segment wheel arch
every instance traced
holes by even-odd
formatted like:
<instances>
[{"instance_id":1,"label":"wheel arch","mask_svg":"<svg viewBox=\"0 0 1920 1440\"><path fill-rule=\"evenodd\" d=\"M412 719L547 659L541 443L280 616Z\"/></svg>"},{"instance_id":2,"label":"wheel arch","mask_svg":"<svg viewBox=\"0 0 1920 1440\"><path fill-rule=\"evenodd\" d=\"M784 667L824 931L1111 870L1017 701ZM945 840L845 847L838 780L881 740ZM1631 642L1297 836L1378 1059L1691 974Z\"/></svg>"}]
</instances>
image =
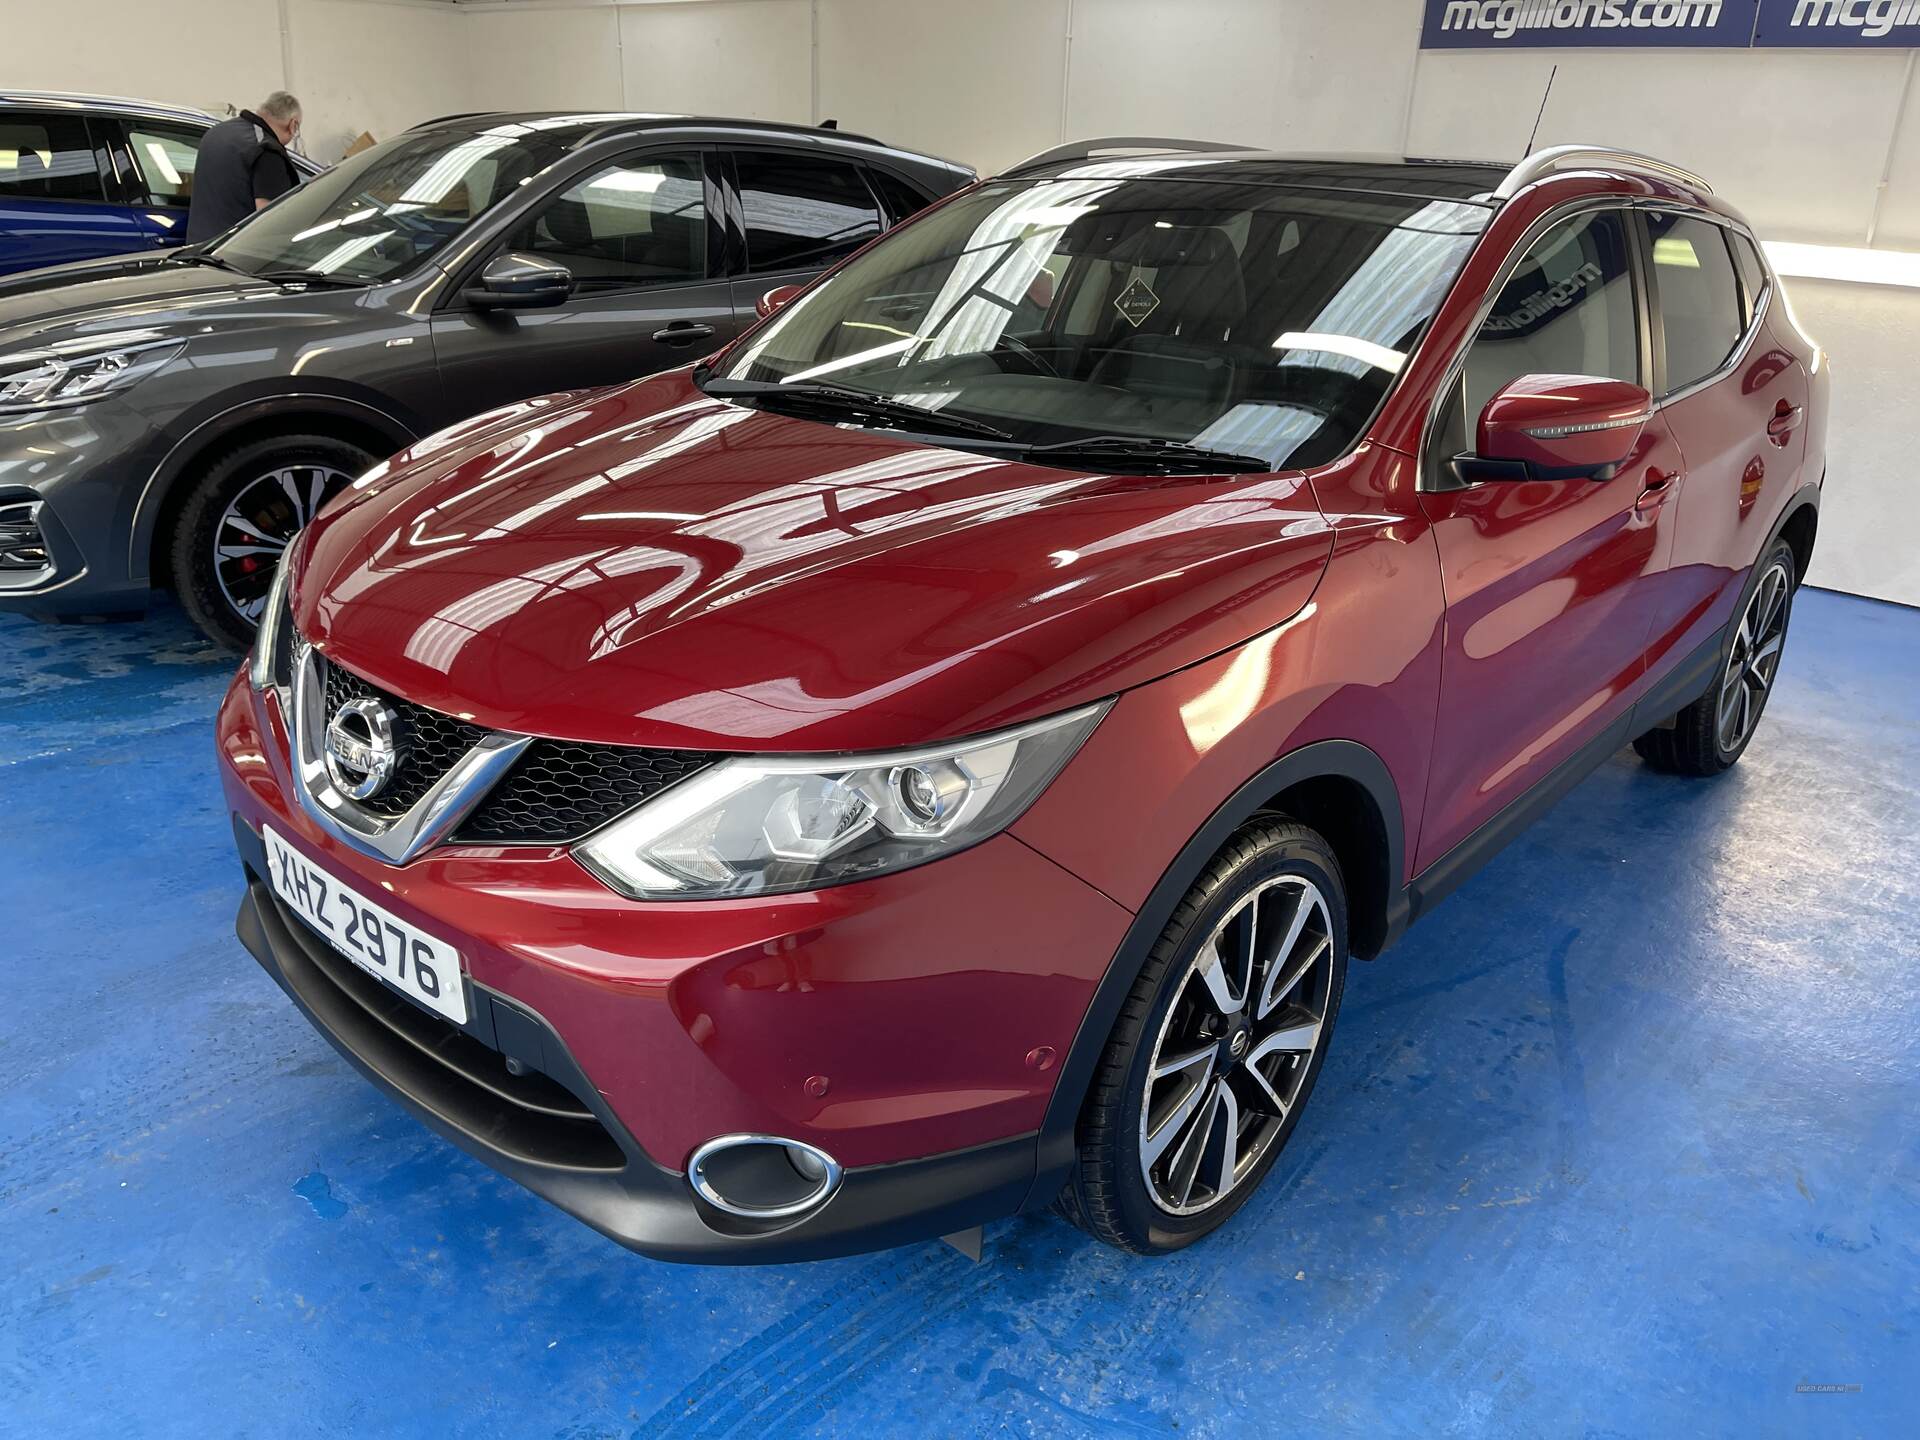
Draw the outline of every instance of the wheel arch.
<instances>
[{"instance_id":1,"label":"wheel arch","mask_svg":"<svg viewBox=\"0 0 1920 1440\"><path fill-rule=\"evenodd\" d=\"M174 526L192 490L192 478L206 457L218 450L278 434L319 434L361 446L381 458L417 440L417 427L382 407L367 401L329 394L265 395L228 408L201 422L173 445L149 478L136 503L130 531L128 560L130 572L156 588L171 583L170 545Z\"/></svg>"},{"instance_id":2,"label":"wheel arch","mask_svg":"<svg viewBox=\"0 0 1920 1440\"><path fill-rule=\"evenodd\" d=\"M1355 955L1370 959L1395 941L1408 923L1409 903L1405 883L1404 826L1398 789L1384 761L1373 750L1355 741L1338 739L1312 742L1269 764L1239 787L1187 841L1136 914L1096 990L1063 1063L1039 1133L1036 1178L1023 1210L1047 1205L1065 1182L1074 1161L1078 1118L1102 1052L1127 997L1178 903L1244 821L1263 812L1284 814L1320 832L1335 850L1348 891L1350 947Z\"/></svg>"},{"instance_id":3,"label":"wheel arch","mask_svg":"<svg viewBox=\"0 0 1920 1440\"><path fill-rule=\"evenodd\" d=\"M1820 486L1807 486L1795 495L1775 533L1776 538L1785 540L1793 551L1795 564L1795 586L1804 582L1811 559L1817 533Z\"/></svg>"}]
</instances>

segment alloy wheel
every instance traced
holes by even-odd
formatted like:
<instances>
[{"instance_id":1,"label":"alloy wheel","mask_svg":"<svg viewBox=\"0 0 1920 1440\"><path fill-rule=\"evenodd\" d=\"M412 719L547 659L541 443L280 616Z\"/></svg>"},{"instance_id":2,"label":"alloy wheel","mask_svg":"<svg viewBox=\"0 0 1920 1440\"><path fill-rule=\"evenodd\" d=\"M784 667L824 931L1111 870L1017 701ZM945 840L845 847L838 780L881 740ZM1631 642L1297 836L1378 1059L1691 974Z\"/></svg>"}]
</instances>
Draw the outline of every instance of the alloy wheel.
<instances>
[{"instance_id":1,"label":"alloy wheel","mask_svg":"<svg viewBox=\"0 0 1920 1440\"><path fill-rule=\"evenodd\" d=\"M1761 575L1740 622L1719 691L1716 709L1715 737L1723 752L1737 752L1754 730L1777 672L1787 623L1791 578L1783 562L1776 561Z\"/></svg>"},{"instance_id":2,"label":"alloy wheel","mask_svg":"<svg viewBox=\"0 0 1920 1440\"><path fill-rule=\"evenodd\" d=\"M347 473L326 465L293 464L271 470L244 484L220 515L212 537L215 576L226 603L249 624L257 624L280 556L297 532L309 522L323 504L351 479Z\"/></svg>"},{"instance_id":3,"label":"alloy wheel","mask_svg":"<svg viewBox=\"0 0 1920 1440\"><path fill-rule=\"evenodd\" d=\"M1333 933L1327 901L1317 886L1303 876L1287 875L1265 881L1230 909L1196 954L1174 995L1150 1056L1139 1124L1139 1161L1149 1194L1161 1209L1176 1215L1194 1215L1219 1203L1258 1166L1283 1129L1326 1036L1333 975Z\"/></svg>"}]
</instances>

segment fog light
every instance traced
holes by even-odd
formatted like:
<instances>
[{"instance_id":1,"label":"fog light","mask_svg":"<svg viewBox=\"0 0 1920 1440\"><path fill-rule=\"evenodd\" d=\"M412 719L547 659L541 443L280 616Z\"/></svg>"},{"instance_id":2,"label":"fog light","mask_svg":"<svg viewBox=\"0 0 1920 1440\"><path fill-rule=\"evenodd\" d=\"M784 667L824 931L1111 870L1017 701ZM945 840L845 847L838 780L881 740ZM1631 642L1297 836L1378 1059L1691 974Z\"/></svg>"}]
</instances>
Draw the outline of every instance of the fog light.
<instances>
[{"instance_id":1,"label":"fog light","mask_svg":"<svg viewBox=\"0 0 1920 1440\"><path fill-rule=\"evenodd\" d=\"M38 522L41 505L37 500L0 505L0 570L36 571L50 567L50 557L46 542Z\"/></svg>"}]
</instances>

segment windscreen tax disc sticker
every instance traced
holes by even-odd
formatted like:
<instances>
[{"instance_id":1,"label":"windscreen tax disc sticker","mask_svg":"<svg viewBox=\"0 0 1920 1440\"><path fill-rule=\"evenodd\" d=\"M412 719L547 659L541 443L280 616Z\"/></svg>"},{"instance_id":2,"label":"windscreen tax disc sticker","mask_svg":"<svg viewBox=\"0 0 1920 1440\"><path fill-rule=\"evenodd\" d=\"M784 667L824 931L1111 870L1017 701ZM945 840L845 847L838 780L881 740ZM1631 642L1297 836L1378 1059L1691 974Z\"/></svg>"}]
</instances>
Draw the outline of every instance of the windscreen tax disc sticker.
<instances>
[{"instance_id":1,"label":"windscreen tax disc sticker","mask_svg":"<svg viewBox=\"0 0 1920 1440\"><path fill-rule=\"evenodd\" d=\"M1161 300L1141 275L1136 274L1114 302L1116 308L1124 319L1136 329L1156 310Z\"/></svg>"}]
</instances>

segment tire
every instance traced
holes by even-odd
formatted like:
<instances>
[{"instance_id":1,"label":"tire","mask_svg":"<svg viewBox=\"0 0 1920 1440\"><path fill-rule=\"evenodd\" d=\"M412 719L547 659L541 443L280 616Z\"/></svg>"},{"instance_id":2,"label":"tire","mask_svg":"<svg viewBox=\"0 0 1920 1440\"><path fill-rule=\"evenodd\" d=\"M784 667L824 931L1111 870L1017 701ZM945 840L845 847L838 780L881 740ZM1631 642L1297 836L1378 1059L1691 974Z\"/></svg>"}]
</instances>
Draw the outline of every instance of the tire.
<instances>
[{"instance_id":1,"label":"tire","mask_svg":"<svg viewBox=\"0 0 1920 1440\"><path fill-rule=\"evenodd\" d=\"M1076 1167L1056 1206L1071 1221L1105 1243L1138 1254L1170 1254L1224 1225L1265 1179L1297 1124L1322 1066L1343 990L1348 953L1347 901L1337 858L1319 833L1276 815L1251 818L1224 846L1176 909L1128 996L1096 1069L1078 1124ZM1238 1019L1229 1021L1220 1003L1238 987ZM1238 1137L1237 1161L1228 1162L1223 1138L1231 1127ZM1251 966L1244 963L1247 935L1255 936ZM1270 1001L1265 992L1277 979L1281 993ZM1217 1021L1217 1036L1195 1025ZM1217 1097L1223 1087L1232 1097L1231 1108ZM1192 1059L1211 1044L1212 1059Z\"/></svg>"},{"instance_id":2,"label":"tire","mask_svg":"<svg viewBox=\"0 0 1920 1440\"><path fill-rule=\"evenodd\" d=\"M213 455L179 515L171 542L172 582L185 611L202 631L225 647L244 651L251 643L260 604L282 549L325 501L373 464L376 457L355 444L323 435L293 434L249 441Z\"/></svg>"},{"instance_id":3,"label":"tire","mask_svg":"<svg viewBox=\"0 0 1920 1440\"><path fill-rule=\"evenodd\" d=\"M1701 777L1721 774L1738 761L1756 731L1777 674L1789 624L1796 582L1794 553L1784 541L1777 541L1755 568L1713 686L1664 725L1634 739L1634 749L1653 769L1668 773Z\"/></svg>"}]
</instances>

